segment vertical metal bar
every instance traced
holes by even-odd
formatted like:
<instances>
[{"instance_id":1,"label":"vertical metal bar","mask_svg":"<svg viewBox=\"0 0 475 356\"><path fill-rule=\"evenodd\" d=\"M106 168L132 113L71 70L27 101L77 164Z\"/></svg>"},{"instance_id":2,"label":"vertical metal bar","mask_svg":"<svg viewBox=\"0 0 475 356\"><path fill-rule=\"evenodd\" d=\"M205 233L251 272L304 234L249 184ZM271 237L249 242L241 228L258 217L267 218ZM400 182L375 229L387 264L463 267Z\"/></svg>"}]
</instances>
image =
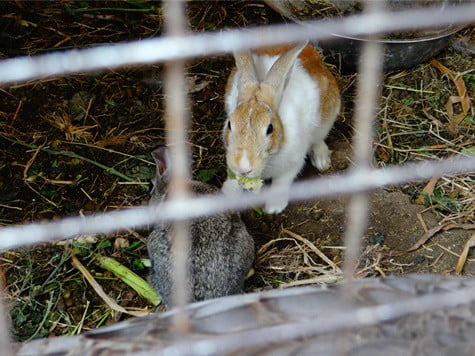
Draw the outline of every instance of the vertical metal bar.
<instances>
[{"instance_id":1,"label":"vertical metal bar","mask_svg":"<svg viewBox=\"0 0 475 356\"><path fill-rule=\"evenodd\" d=\"M13 355L10 339L10 326L6 319L7 317L5 313L4 304L3 306L3 301L0 301L0 352L2 355L9 356Z\"/></svg>"},{"instance_id":2,"label":"vertical metal bar","mask_svg":"<svg viewBox=\"0 0 475 356\"><path fill-rule=\"evenodd\" d=\"M170 169L169 200L180 200L188 197L187 182L190 178L188 152L186 144L186 129L188 125L187 101L185 84L184 61L178 60L173 62L167 62L165 68L166 117L167 137L167 143L170 149L170 155L171 165ZM184 308L189 299L188 282L188 257L190 245L189 238L189 222L181 221L172 224L172 245L171 250L173 265L173 296L174 304L179 310L174 319L174 327L176 331L185 332L189 329L189 323ZM185 35L184 1L180 0L164 1L164 17L167 35L175 37L181 37Z\"/></svg>"},{"instance_id":3,"label":"vertical metal bar","mask_svg":"<svg viewBox=\"0 0 475 356\"><path fill-rule=\"evenodd\" d=\"M359 73L358 90L355 114L355 126L353 159L355 164L354 171L367 172L371 167L374 117L376 116L377 101L380 95L383 55L381 42L369 41L364 44L361 55L359 67ZM351 197L347 211L348 223L345 235L346 254L344 264L344 275L347 280L352 279L359 257L362 238L367 228L369 205L369 196L365 193L358 193ZM384 1L378 1L366 0L365 5L365 11L369 13L381 12L384 8Z\"/></svg>"},{"instance_id":4,"label":"vertical metal bar","mask_svg":"<svg viewBox=\"0 0 475 356\"><path fill-rule=\"evenodd\" d=\"M5 309L4 300L4 295L5 287L4 282L0 275L0 354L2 355L9 356L13 355L11 346L10 333L10 324L8 321L7 311ZM4 273L3 269L0 266L0 273Z\"/></svg>"}]
</instances>

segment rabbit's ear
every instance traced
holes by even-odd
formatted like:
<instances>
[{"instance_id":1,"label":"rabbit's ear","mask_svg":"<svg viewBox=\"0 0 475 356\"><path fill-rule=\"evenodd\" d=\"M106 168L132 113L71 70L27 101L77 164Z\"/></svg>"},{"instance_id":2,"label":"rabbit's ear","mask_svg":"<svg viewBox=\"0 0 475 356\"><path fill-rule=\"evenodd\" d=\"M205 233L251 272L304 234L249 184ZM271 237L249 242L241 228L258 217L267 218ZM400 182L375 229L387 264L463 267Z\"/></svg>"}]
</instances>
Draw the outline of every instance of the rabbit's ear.
<instances>
[{"instance_id":1,"label":"rabbit's ear","mask_svg":"<svg viewBox=\"0 0 475 356\"><path fill-rule=\"evenodd\" d=\"M168 171L169 165L169 159L168 148L165 146L160 146L152 152L152 156L155 162L156 166L156 171L157 175L162 176Z\"/></svg>"},{"instance_id":2,"label":"rabbit's ear","mask_svg":"<svg viewBox=\"0 0 475 356\"><path fill-rule=\"evenodd\" d=\"M263 84L269 86L271 90L275 96L275 103L278 107L281 101L283 92L286 86L289 79L289 75L301 51L308 45L308 40L295 46L285 53L281 55L273 65L264 79Z\"/></svg>"},{"instance_id":3,"label":"rabbit's ear","mask_svg":"<svg viewBox=\"0 0 475 356\"><path fill-rule=\"evenodd\" d=\"M251 53L249 51L242 53L234 53L234 56L239 77L238 78L238 89L239 93L238 102L241 102L249 100L252 94L258 86L258 81L254 63Z\"/></svg>"}]
</instances>

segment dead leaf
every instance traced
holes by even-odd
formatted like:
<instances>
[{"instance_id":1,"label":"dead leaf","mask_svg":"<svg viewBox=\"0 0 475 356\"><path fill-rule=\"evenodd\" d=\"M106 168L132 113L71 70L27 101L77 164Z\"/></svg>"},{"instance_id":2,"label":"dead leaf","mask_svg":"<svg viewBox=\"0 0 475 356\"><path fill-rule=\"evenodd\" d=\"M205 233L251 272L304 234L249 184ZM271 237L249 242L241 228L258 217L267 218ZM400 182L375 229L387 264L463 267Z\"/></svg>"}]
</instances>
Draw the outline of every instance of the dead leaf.
<instances>
[{"instance_id":1,"label":"dead leaf","mask_svg":"<svg viewBox=\"0 0 475 356\"><path fill-rule=\"evenodd\" d=\"M129 247L130 244L129 243L128 239L121 237L119 237L115 239L114 244L114 249L116 250L120 250Z\"/></svg>"},{"instance_id":2,"label":"dead leaf","mask_svg":"<svg viewBox=\"0 0 475 356\"><path fill-rule=\"evenodd\" d=\"M445 224L436 226L430 229L425 233L423 235L416 243L407 250L407 252L413 251L418 249L437 233L441 231L446 231L454 229L475 230L475 224L461 224L447 223Z\"/></svg>"},{"instance_id":3,"label":"dead leaf","mask_svg":"<svg viewBox=\"0 0 475 356\"><path fill-rule=\"evenodd\" d=\"M428 149L447 149L448 147L448 145L444 144L439 144L435 145L431 145L426 147Z\"/></svg>"},{"instance_id":4,"label":"dead leaf","mask_svg":"<svg viewBox=\"0 0 475 356\"><path fill-rule=\"evenodd\" d=\"M386 149L382 147L378 147L377 149L378 157L384 161L387 162L389 161L391 157Z\"/></svg>"},{"instance_id":5,"label":"dead leaf","mask_svg":"<svg viewBox=\"0 0 475 356\"><path fill-rule=\"evenodd\" d=\"M464 112L459 114L455 114L454 111L454 104L460 103L462 102L460 97L458 96L450 96L445 105L449 119L451 124L452 130L455 130L459 123L461 123L464 119L466 117L467 113Z\"/></svg>"},{"instance_id":6,"label":"dead leaf","mask_svg":"<svg viewBox=\"0 0 475 356\"><path fill-rule=\"evenodd\" d=\"M449 117L449 130L456 131L458 125L468 114L470 110L471 106L471 98L469 97L467 89L464 81L462 77L457 75L457 73L446 67L437 60L433 58L430 62L431 64L445 74L452 80L455 85L457 90L458 96L451 96L448 100L446 104L447 113ZM457 103L461 103L462 113L455 115L453 108L453 104Z\"/></svg>"},{"instance_id":7,"label":"dead leaf","mask_svg":"<svg viewBox=\"0 0 475 356\"><path fill-rule=\"evenodd\" d=\"M475 235L474 233L468 241L467 241L461 254L458 260L455 272L458 275L460 275L466 262L466 261L468 254L470 248L475 247Z\"/></svg>"},{"instance_id":8,"label":"dead leaf","mask_svg":"<svg viewBox=\"0 0 475 356\"><path fill-rule=\"evenodd\" d=\"M112 136L95 142L94 145L95 145L99 147L106 147L116 145L120 145L125 144L129 136L130 135L127 135L119 134L119 135Z\"/></svg>"},{"instance_id":9,"label":"dead leaf","mask_svg":"<svg viewBox=\"0 0 475 356\"><path fill-rule=\"evenodd\" d=\"M468 96L468 92L464 81L462 77L457 75L457 73L451 70L443 65L438 61L436 59L432 59L430 63L440 70L445 74L447 74L454 83L456 87L458 95L461 99L462 107L464 113L467 114L470 108L470 97Z\"/></svg>"}]
</instances>

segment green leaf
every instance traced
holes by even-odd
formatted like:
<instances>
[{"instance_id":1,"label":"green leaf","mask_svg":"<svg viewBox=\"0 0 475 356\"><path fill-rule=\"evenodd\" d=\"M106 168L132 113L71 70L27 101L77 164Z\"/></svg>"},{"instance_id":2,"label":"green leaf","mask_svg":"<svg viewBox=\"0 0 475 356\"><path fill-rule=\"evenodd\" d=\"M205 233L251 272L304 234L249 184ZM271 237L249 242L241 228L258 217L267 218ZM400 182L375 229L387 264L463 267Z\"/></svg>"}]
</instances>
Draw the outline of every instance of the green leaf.
<instances>
[{"instance_id":1,"label":"green leaf","mask_svg":"<svg viewBox=\"0 0 475 356\"><path fill-rule=\"evenodd\" d=\"M133 264L135 268L136 267L138 270L142 270L145 269L145 265L143 263L140 259L135 259L137 260L133 260Z\"/></svg>"},{"instance_id":2,"label":"green leaf","mask_svg":"<svg viewBox=\"0 0 475 356\"><path fill-rule=\"evenodd\" d=\"M204 169L206 170L201 170L199 171L197 176L198 180L204 183L206 183L210 181L216 174L219 171L216 169Z\"/></svg>"},{"instance_id":3,"label":"green leaf","mask_svg":"<svg viewBox=\"0 0 475 356\"><path fill-rule=\"evenodd\" d=\"M253 209L259 216L263 216L265 214L263 210L258 207L253 207Z\"/></svg>"},{"instance_id":4,"label":"green leaf","mask_svg":"<svg viewBox=\"0 0 475 356\"><path fill-rule=\"evenodd\" d=\"M41 194L46 197L50 199L52 199L56 198L59 194L56 190L43 190L42 192L41 190Z\"/></svg>"},{"instance_id":5,"label":"green leaf","mask_svg":"<svg viewBox=\"0 0 475 356\"><path fill-rule=\"evenodd\" d=\"M407 97L409 98L403 98L401 101L404 105L409 106L413 105L414 103L414 99L411 97Z\"/></svg>"},{"instance_id":6,"label":"green leaf","mask_svg":"<svg viewBox=\"0 0 475 356\"><path fill-rule=\"evenodd\" d=\"M475 74L464 74L466 75L462 75L462 77L465 81L468 86L475 86Z\"/></svg>"},{"instance_id":7,"label":"green leaf","mask_svg":"<svg viewBox=\"0 0 475 356\"><path fill-rule=\"evenodd\" d=\"M130 246L125 249L128 251L134 250L137 246L138 246L143 243L141 242L143 241L138 240L138 241L133 242Z\"/></svg>"},{"instance_id":8,"label":"green leaf","mask_svg":"<svg viewBox=\"0 0 475 356\"><path fill-rule=\"evenodd\" d=\"M97 247L100 248L108 248L112 246L111 242L108 240L103 240L100 242L99 243Z\"/></svg>"}]
</instances>

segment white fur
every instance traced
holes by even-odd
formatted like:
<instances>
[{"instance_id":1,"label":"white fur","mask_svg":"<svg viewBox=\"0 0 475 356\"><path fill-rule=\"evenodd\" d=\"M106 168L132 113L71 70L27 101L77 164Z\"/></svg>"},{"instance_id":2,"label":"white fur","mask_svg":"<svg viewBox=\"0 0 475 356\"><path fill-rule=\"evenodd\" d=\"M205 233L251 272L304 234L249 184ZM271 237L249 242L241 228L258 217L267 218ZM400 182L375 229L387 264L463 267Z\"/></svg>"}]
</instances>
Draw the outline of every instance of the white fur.
<instances>
[{"instance_id":1,"label":"white fur","mask_svg":"<svg viewBox=\"0 0 475 356\"><path fill-rule=\"evenodd\" d=\"M239 161L239 169L241 174L245 174L252 170L252 167L245 151L244 153Z\"/></svg>"},{"instance_id":2,"label":"white fur","mask_svg":"<svg viewBox=\"0 0 475 356\"><path fill-rule=\"evenodd\" d=\"M320 99L318 84L305 70L298 59L291 71L287 85L284 90L279 110L279 115L282 121L285 139L283 146L275 155L269 157L261 178L266 179L272 179L272 185L278 185L289 186L303 167L307 153L311 154L312 162L314 166L321 170L328 168L330 164L329 151L324 141L332 125L321 126ZM271 67L280 56L257 55L253 55L258 80L262 81ZM236 109L238 102L238 81L239 74L237 71L225 101L227 111L229 115ZM279 213L287 206L288 200L268 201L265 210L269 213Z\"/></svg>"}]
</instances>

